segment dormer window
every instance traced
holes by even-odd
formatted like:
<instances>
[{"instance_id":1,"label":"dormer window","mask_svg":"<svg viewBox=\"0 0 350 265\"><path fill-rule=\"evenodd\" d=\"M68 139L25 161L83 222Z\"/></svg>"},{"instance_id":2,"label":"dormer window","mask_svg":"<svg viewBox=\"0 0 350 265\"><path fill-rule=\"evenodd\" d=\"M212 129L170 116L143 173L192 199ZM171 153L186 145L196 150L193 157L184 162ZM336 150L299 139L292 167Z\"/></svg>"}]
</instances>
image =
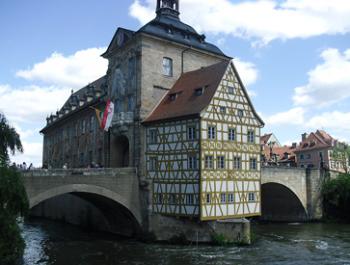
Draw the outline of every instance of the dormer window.
<instances>
[{"instance_id":1,"label":"dormer window","mask_svg":"<svg viewBox=\"0 0 350 265\"><path fill-rule=\"evenodd\" d=\"M169 100L171 101L175 101L175 100L177 96L177 94L175 93L173 93L169 95Z\"/></svg>"},{"instance_id":2,"label":"dormer window","mask_svg":"<svg viewBox=\"0 0 350 265\"><path fill-rule=\"evenodd\" d=\"M167 28L167 30L166 30L168 34L173 34L173 30L171 28Z\"/></svg>"},{"instance_id":3,"label":"dormer window","mask_svg":"<svg viewBox=\"0 0 350 265\"><path fill-rule=\"evenodd\" d=\"M196 96L200 96L203 95L204 91L204 88L203 87L195 89L195 94Z\"/></svg>"},{"instance_id":4,"label":"dormer window","mask_svg":"<svg viewBox=\"0 0 350 265\"><path fill-rule=\"evenodd\" d=\"M173 60L171 58L165 57L164 56L162 65L163 67L163 75L168 76L173 76Z\"/></svg>"}]
</instances>

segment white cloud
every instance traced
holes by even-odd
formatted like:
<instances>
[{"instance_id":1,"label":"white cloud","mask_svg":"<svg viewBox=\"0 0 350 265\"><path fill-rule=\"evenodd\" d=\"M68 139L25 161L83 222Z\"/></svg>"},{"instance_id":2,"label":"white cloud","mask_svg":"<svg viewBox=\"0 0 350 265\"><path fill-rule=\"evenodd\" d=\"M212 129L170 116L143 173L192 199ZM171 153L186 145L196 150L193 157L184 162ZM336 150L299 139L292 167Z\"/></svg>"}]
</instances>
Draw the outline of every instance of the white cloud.
<instances>
[{"instance_id":1,"label":"white cloud","mask_svg":"<svg viewBox=\"0 0 350 265\"><path fill-rule=\"evenodd\" d=\"M258 71L256 67L253 63L244 61L243 61L238 58L234 59L234 63L241 78L244 85L247 86L254 84L257 80L258 76Z\"/></svg>"},{"instance_id":2,"label":"white cloud","mask_svg":"<svg viewBox=\"0 0 350 265\"><path fill-rule=\"evenodd\" d=\"M3 86L0 85L0 110L3 111L9 121L13 123L14 122L18 124L25 123L34 124L40 122L44 123L47 116L51 113L62 107L62 106L70 94L70 88L52 87L46 87L32 86L16 88L13 88L7 85Z\"/></svg>"},{"instance_id":3,"label":"white cloud","mask_svg":"<svg viewBox=\"0 0 350 265\"><path fill-rule=\"evenodd\" d=\"M307 126L311 128L319 129L320 128L330 129L333 131L342 132L342 133L346 132L348 135L350 132L350 112L344 112L335 111L331 112L326 112L319 115L317 115L311 118L309 122L307 122Z\"/></svg>"},{"instance_id":4,"label":"white cloud","mask_svg":"<svg viewBox=\"0 0 350 265\"><path fill-rule=\"evenodd\" d=\"M287 0L283 1L273 0L247 1L234 2L227 0L181 0L180 7L183 20L193 26L200 31L211 33L218 33L231 34L238 37L253 39L265 44L276 39L282 39L305 38L327 34L343 34L350 31L350 1L344 0ZM139 20L141 24L145 24L154 17L155 1L151 0L139 1L141 0L135 0L129 10L130 15Z\"/></svg>"},{"instance_id":5,"label":"white cloud","mask_svg":"<svg viewBox=\"0 0 350 265\"><path fill-rule=\"evenodd\" d=\"M40 167L42 163L42 151L43 147L42 143L38 142L32 142L22 141L22 144L24 149L24 153L22 154L17 154L16 152L15 156L11 156L11 162L15 162L17 164L21 164L25 161L28 167L32 162L35 167Z\"/></svg>"},{"instance_id":6,"label":"white cloud","mask_svg":"<svg viewBox=\"0 0 350 265\"><path fill-rule=\"evenodd\" d=\"M16 75L31 81L42 81L47 84L51 85L75 88L80 88L106 74L108 62L100 56L105 50L105 48L91 48L89 49L78 51L72 55L66 56L56 52L42 62L37 63L32 67L26 70L21 70L16 73Z\"/></svg>"},{"instance_id":7,"label":"white cloud","mask_svg":"<svg viewBox=\"0 0 350 265\"><path fill-rule=\"evenodd\" d=\"M295 88L295 93L293 99L295 104L300 106L304 105L313 105L317 107L322 107L336 103L350 97L350 48L343 53L336 49L326 49L320 54L323 60L322 64L318 65L308 73L309 77L308 84Z\"/></svg>"},{"instance_id":8,"label":"white cloud","mask_svg":"<svg viewBox=\"0 0 350 265\"><path fill-rule=\"evenodd\" d=\"M304 117L305 111L302 107L297 107L284 112L280 112L264 118L266 124L271 125L302 125L304 122Z\"/></svg>"}]
</instances>

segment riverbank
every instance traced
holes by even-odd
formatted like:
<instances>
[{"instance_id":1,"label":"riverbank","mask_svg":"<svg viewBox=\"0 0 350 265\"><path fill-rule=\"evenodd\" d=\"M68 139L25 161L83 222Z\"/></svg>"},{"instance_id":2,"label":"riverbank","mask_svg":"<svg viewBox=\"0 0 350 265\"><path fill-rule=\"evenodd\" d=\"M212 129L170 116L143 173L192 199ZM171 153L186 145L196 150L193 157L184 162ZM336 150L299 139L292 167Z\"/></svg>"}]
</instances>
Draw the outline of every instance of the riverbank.
<instances>
[{"instance_id":1,"label":"riverbank","mask_svg":"<svg viewBox=\"0 0 350 265\"><path fill-rule=\"evenodd\" d=\"M300 224L296 223L288 224L253 224L252 228L255 239L254 243L250 246L241 247L237 246L225 246L191 245L181 246L161 244L147 244L133 240L113 237L102 233L88 232L76 227L64 224L60 224L44 220L35 219L23 225L23 235L27 244L25 252L23 265L75 265L79 264L90 265L102 264L107 265L126 264L135 265L143 264L147 265L162 264L166 265L231 264L237 265L244 264L275 264L281 265L304 264L335 264L350 265L350 224L328 224L320 223Z\"/></svg>"}]
</instances>

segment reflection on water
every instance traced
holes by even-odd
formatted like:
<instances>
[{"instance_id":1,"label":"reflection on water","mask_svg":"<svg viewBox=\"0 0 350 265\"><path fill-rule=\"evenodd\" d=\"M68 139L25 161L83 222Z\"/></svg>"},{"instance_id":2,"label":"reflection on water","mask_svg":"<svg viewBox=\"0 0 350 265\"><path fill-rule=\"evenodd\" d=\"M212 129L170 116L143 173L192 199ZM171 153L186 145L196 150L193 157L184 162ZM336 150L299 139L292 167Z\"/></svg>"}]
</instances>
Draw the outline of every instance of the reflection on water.
<instances>
[{"instance_id":1,"label":"reflection on water","mask_svg":"<svg viewBox=\"0 0 350 265\"><path fill-rule=\"evenodd\" d=\"M156 265L161 264L168 265L206 264L210 265L229 264L233 265L246 264L289 264L333 264L350 265L350 225L314 224L274 224L254 225L253 230L255 242L252 246L246 247L217 247L205 245L199 245L177 246L161 244L146 244L132 240L127 240L113 237L105 234L93 233L72 226L40 220L33 220L23 225L23 235L27 245L24 257L24 265L106 265L129 264L137 265L142 264Z\"/></svg>"}]
</instances>

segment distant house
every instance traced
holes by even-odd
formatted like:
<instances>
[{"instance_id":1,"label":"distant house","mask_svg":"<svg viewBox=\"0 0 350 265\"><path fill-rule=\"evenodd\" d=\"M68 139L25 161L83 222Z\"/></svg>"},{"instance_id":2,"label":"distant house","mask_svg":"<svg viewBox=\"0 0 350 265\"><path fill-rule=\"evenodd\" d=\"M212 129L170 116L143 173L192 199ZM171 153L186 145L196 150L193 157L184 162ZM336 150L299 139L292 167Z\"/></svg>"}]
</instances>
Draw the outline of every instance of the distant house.
<instances>
[{"instance_id":1,"label":"distant house","mask_svg":"<svg viewBox=\"0 0 350 265\"><path fill-rule=\"evenodd\" d=\"M315 132L313 132L308 135L307 133L302 134L302 140L299 146L295 151L297 163L298 167L311 168L324 168L329 169L334 171L345 172L342 163L333 154L335 148L339 147L342 143L335 139L323 130L318 130Z\"/></svg>"},{"instance_id":2,"label":"distant house","mask_svg":"<svg viewBox=\"0 0 350 265\"><path fill-rule=\"evenodd\" d=\"M296 162L294 150L295 152L297 145L295 142L292 146L282 146L277 138L273 133L263 135L260 139L262 154L262 161L265 166L271 165L276 166L287 166L291 167L296 166Z\"/></svg>"}]
</instances>

